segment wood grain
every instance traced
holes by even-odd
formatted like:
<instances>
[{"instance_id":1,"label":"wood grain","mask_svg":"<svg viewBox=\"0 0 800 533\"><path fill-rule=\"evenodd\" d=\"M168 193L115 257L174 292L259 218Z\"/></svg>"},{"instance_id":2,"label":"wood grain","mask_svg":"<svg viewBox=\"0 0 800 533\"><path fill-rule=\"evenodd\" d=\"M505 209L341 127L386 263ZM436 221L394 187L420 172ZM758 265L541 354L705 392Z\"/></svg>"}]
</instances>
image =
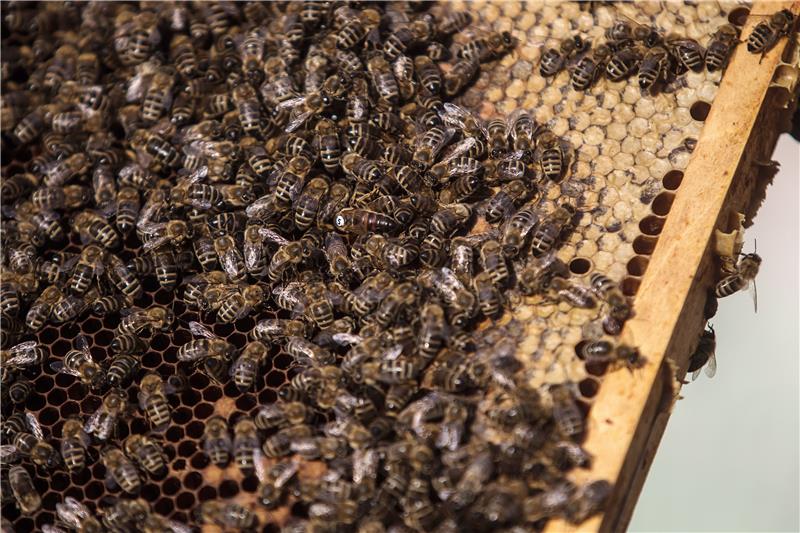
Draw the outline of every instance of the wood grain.
<instances>
[{"instance_id":1,"label":"wood grain","mask_svg":"<svg viewBox=\"0 0 800 533\"><path fill-rule=\"evenodd\" d=\"M560 521L552 521L545 531L623 531L626 527L680 389L680 384L704 323L703 310L708 290L713 286L716 264L712 252L712 238L716 228L727 230L734 212L753 210L751 199L760 186L756 163L769 159L777 140L781 115L792 112L778 107L768 88L789 40L784 39L760 61L760 56L748 53L744 44L738 47L723 78L700 138L635 299L635 317L626 324L622 340L638 346L649 362L642 368L631 372L621 370L606 376L589 416L586 449L596 458L591 469L575 472L576 481L606 479L615 483L615 489L605 514L593 518L577 527ZM766 14L786 8L800 14L800 2L755 2L751 13ZM745 37L762 18L750 16L742 32Z\"/></svg>"}]
</instances>

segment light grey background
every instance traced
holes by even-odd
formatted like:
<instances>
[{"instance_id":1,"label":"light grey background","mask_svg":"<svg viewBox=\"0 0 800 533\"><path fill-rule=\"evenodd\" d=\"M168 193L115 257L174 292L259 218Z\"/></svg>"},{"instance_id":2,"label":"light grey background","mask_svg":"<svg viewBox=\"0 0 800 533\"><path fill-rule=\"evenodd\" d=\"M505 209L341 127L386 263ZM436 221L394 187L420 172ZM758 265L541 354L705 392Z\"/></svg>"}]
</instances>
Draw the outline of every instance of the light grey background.
<instances>
[{"instance_id":1,"label":"light grey background","mask_svg":"<svg viewBox=\"0 0 800 533\"><path fill-rule=\"evenodd\" d=\"M800 145L786 134L779 141L774 157L782 166L768 190L766 199L746 237L745 252L751 252L755 238L763 260L757 280L759 313L755 314L750 294L744 291L721 300L718 313L711 321L717 333L717 376L709 380L704 374L681 390L684 398L677 403L643 489L630 526L630 531L800 531L800 469L797 462L800 454L800 383L799 292L798 287L800 227Z\"/></svg>"}]
</instances>

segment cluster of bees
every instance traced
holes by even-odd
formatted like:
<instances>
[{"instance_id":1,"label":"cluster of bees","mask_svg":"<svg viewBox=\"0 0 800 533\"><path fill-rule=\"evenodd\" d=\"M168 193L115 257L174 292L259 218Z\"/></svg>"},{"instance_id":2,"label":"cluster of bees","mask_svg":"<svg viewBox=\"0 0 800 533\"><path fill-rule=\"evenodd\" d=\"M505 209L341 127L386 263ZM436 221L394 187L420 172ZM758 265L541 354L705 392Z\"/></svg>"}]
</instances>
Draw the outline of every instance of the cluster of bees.
<instances>
[{"instance_id":1,"label":"cluster of bees","mask_svg":"<svg viewBox=\"0 0 800 533\"><path fill-rule=\"evenodd\" d=\"M96 459L125 494L97 510L69 496L55 506L58 520L43 531L190 531L188 526L157 514L138 494L146 476L157 475L167 468L160 435L172 424L169 397L188 388L184 373L166 376L140 369L154 333L187 327L194 337L176 352L185 374L200 372L216 383L233 382L244 395L257 388L264 365L279 347L294 359L292 380L278 390L278 401L230 422L220 415L207 419L202 448L214 464L257 475L259 504L269 509L293 503L304 510L285 527L291 531L514 530L561 516L575 524L601 510L612 488L605 480L577 486L565 477L575 467L585 467L592 460L581 447L585 415L568 383L532 389L515 352L525 328L504 314L522 296L538 296L580 308L603 307L603 328L611 340L584 339L577 356L592 364L637 367L644 361L635 348L613 340L633 311L616 282L598 271L578 283L555 254L584 212L568 200L550 201L541 193L541 183L569 180L570 146L524 111L486 122L452 102L473 81L484 63L500 58L517 44L507 32L476 31L464 11L434 15L426 3L347 4L333 2L7 5L3 41L2 141L4 154L27 154L24 171L2 177L2 384L15 411L1 425L4 505L16 504L24 514L43 506L31 477L58 468L77 474ZM57 448L25 406L31 384L25 378L44 366L74 376L88 390L104 396L98 411L64 421ZM656 49L696 68L695 48L684 41L652 40L627 22L615 26L605 64L597 51L581 56L572 79L586 89L602 71L618 74L620 56L641 55L639 73L649 87L662 77L664 59L643 76L642 69ZM77 322L88 313L118 321L109 361L94 361L87 339L59 358L30 338L49 324ZM258 318L247 344L236 347L198 322L185 323L171 308L138 306L148 276L191 310L223 324ZM254 509L226 499L202 501L194 517L198 523L248 531L261 525ZM548 76L588 49L579 38L545 54L541 68ZM723 68L735 36L723 27L704 58L709 68ZM138 407L151 426L146 433L116 439L117 423ZM773 19L757 34L761 49L773 45L779 24ZM73 234L85 243L80 253L49 253ZM322 461L326 473L313 479L301 476L303 461ZM123 242L141 242L137 255L129 260L120 251ZM453 36L465 30L475 37L455 45Z\"/></svg>"},{"instance_id":2,"label":"cluster of bees","mask_svg":"<svg viewBox=\"0 0 800 533\"><path fill-rule=\"evenodd\" d=\"M715 31L705 49L697 40L675 34L665 35L655 27L641 24L633 20L622 19L606 30L604 42L592 48L589 40L577 35L562 40L558 48L548 48L542 55L539 70L543 77L552 77L565 69L569 69L571 86L576 90L587 90L602 76L613 82L623 81L636 74L639 86L643 93L648 94L671 83L680 75L690 70L700 72L705 68L710 72L724 70L733 51L740 41L740 28L733 24L724 24ZM747 39L747 48L749 52L763 55L773 47L781 37L788 35L792 30L795 22L793 12L783 9L756 25Z\"/></svg>"}]
</instances>

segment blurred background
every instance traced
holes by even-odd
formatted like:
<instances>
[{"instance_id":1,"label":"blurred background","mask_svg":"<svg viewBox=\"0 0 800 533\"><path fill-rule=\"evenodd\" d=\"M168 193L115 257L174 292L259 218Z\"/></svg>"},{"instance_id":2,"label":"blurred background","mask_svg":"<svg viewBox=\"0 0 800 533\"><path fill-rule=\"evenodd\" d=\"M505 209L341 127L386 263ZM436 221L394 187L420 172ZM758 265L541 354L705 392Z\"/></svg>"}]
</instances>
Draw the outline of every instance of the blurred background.
<instances>
[{"instance_id":1,"label":"blurred background","mask_svg":"<svg viewBox=\"0 0 800 533\"><path fill-rule=\"evenodd\" d=\"M773 158L782 165L752 226L747 232L744 252L752 252L755 238L763 261L757 279L759 313L755 314L749 292L740 292L720 301L718 314L711 320L717 334L717 375L709 380L704 374L681 390L683 398L676 405L642 491L630 527L630 531L745 531L749 532L800 531L800 350L800 291L797 284L800 276L800 144L788 135L781 136Z\"/></svg>"}]
</instances>

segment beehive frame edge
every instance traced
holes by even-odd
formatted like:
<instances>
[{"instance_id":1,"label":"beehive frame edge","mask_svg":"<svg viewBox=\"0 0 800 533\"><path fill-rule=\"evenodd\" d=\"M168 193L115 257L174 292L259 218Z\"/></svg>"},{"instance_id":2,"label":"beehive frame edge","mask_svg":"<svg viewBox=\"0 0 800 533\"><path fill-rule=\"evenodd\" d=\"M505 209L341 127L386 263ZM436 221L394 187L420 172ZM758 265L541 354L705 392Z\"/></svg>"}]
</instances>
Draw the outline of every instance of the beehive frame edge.
<instances>
[{"instance_id":1,"label":"beehive frame edge","mask_svg":"<svg viewBox=\"0 0 800 533\"><path fill-rule=\"evenodd\" d=\"M708 290L713 286L716 265L712 249L715 229L730 230L730 221L737 212L747 213L749 220L754 214L753 197L768 184L758 170L770 158L789 109L780 107L771 85L783 57L796 45L791 39L784 39L764 57L746 52L745 45L740 45L731 60L705 124L694 154L686 170L635 299L636 316L627 322L623 335L649 358L646 366L633 372L619 371L606 376L588 420L588 434L585 447L596 459L590 469L575 473L576 479L585 480L602 478L614 482L615 488L605 513L576 526L557 520L550 522L545 531L550 533L570 531L622 531L626 529L680 389L691 356L704 325L704 310ZM800 15L800 2L762 2L754 2L751 12L760 17L749 16L741 34L746 37L763 16L787 8Z\"/></svg>"}]
</instances>

